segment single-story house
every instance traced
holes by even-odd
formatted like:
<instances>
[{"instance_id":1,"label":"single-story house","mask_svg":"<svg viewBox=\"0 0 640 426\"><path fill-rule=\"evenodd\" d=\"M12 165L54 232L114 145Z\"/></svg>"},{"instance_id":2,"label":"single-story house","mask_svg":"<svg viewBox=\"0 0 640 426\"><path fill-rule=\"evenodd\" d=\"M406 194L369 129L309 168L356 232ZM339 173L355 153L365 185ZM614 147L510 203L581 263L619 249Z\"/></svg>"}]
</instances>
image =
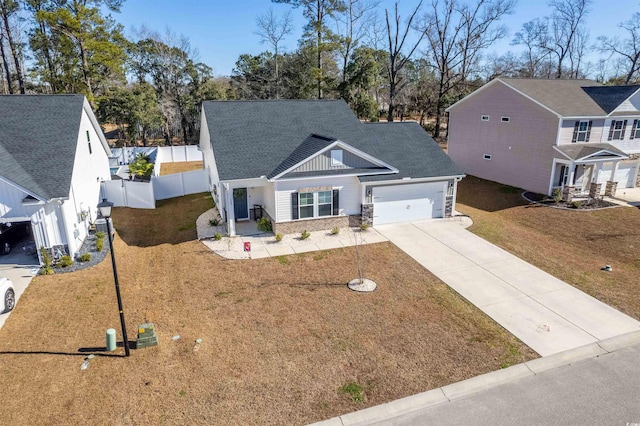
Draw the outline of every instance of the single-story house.
<instances>
[{"instance_id":1,"label":"single-story house","mask_svg":"<svg viewBox=\"0 0 640 426\"><path fill-rule=\"evenodd\" d=\"M596 194L615 195L616 188L631 188L640 185L638 174L640 155L640 85L618 86L604 86L592 80L560 80L496 78L448 108L449 116L448 154L465 173L550 196L556 188L567 194Z\"/></svg>"},{"instance_id":2,"label":"single-story house","mask_svg":"<svg viewBox=\"0 0 640 426\"><path fill-rule=\"evenodd\" d=\"M56 250L74 256L88 234L89 224L97 218L97 205L100 201L100 181L110 179L109 158L111 152L89 103L83 95L2 95L0 99L0 224L30 223L35 247Z\"/></svg>"},{"instance_id":3,"label":"single-story house","mask_svg":"<svg viewBox=\"0 0 640 426\"><path fill-rule=\"evenodd\" d=\"M361 123L343 100L275 100L271 101L205 101L202 106L200 144L212 194L230 235L235 235L235 221L253 220L252 211L269 217L277 234L329 229L364 222L372 225L428 218L440 218L450 216L454 210L457 183L464 175L425 131L416 122L386 123Z\"/></svg>"}]
</instances>

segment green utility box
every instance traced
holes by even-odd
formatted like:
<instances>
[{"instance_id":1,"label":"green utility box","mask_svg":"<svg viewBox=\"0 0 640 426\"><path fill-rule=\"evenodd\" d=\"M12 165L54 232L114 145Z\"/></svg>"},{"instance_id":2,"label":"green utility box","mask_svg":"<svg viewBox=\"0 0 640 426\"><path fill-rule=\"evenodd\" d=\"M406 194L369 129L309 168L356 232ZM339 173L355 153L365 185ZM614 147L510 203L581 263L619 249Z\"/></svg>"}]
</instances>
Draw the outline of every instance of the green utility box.
<instances>
[{"instance_id":1,"label":"green utility box","mask_svg":"<svg viewBox=\"0 0 640 426\"><path fill-rule=\"evenodd\" d=\"M154 327L153 323L146 323L148 324L143 324L138 327L138 333L136 343L136 349L139 349L151 346L158 346L158 339Z\"/></svg>"}]
</instances>

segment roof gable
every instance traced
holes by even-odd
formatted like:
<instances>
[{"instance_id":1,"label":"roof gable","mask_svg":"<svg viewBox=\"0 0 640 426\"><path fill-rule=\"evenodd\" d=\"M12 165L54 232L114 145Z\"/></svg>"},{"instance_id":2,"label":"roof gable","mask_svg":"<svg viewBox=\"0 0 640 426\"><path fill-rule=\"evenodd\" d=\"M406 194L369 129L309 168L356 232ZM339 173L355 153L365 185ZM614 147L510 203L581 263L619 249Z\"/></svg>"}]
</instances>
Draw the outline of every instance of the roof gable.
<instances>
[{"instance_id":1,"label":"roof gable","mask_svg":"<svg viewBox=\"0 0 640 426\"><path fill-rule=\"evenodd\" d=\"M366 158L399 171L392 178L464 175L417 123L361 123L343 100L281 100L277 101L203 101L204 120L202 124L207 126L219 176L221 181L267 177L276 177L338 141L362 154ZM425 161L424 154L433 157Z\"/></svg>"},{"instance_id":2,"label":"roof gable","mask_svg":"<svg viewBox=\"0 0 640 426\"><path fill-rule=\"evenodd\" d=\"M628 99L636 92L640 89L640 85L633 85L629 86L611 86L589 87L584 87L583 89L602 109L607 115L620 106L624 101Z\"/></svg>"},{"instance_id":3,"label":"roof gable","mask_svg":"<svg viewBox=\"0 0 640 426\"><path fill-rule=\"evenodd\" d=\"M573 143L553 147L568 159L575 161L586 161L607 158L614 158L625 159L629 157L626 154L612 145L607 143Z\"/></svg>"},{"instance_id":4,"label":"roof gable","mask_svg":"<svg viewBox=\"0 0 640 426\"><path fill-rule=\"evenodd\" d=\"M68 197L85 98L81 95L2 95L0 99L0 175L17 186L24 189L29 193L47 199Z\"/></svg>"}]
</instances>

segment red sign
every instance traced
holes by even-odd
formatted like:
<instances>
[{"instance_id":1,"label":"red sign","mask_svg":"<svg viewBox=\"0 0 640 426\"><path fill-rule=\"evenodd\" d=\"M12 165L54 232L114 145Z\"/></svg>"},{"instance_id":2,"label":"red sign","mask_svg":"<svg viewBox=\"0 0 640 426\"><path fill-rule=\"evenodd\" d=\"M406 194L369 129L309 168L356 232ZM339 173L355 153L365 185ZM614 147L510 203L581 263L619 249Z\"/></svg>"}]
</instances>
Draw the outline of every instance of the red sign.
<instances>
[{"instance_id":1,"label":"red sign","mask_svg":"<svg viewBox=\"0 0 640 426\"><path fill-rule=\"evenodd\" d=\"M251 242L244 242L244 251L246 252L250 252L251 250Z\"/></svg>"}]
</instances>

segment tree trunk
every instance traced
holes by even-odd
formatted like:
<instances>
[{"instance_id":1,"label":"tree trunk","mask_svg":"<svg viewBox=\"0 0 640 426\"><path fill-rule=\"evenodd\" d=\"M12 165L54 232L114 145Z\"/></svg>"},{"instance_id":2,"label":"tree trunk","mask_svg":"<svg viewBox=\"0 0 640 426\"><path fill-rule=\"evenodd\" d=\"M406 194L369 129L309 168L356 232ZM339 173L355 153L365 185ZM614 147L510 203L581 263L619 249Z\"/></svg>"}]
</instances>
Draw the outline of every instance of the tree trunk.
<instances>
[{"instance_id":1,"label":"tree trunk","mask_svg":"<svg viewBox=\"0 0 640 426\"><path fill-rule=\"evenodd\" d=\"M91 83L91 79L89 73L89 67L88 60L83 40L77 39L80 50L82 65L82 69L84 81L87 89L87 95L90 104L95 110L94 100L94 96Z\"/></svg>"},{"instance_id":2,"label":"tree trunk","mask_svg":"<svg viewBox=\"0 0 640 426\"><path fill-rule=\"evenodd\" d=\"M4 43L2 35L0 33L0 53L2 57L3 66L4 66L5 75L7 82L8 90L9 94L13 94L13 92L11 74L7 60L4 48Z\"/></svg>"},{"instance_id":3,"label":"tree trunk","mask_svg":"<svg viewBox=\"0 0 640 426\"><path fill-rule=\"evenodd\" d=\"M19 86L19 90L21 94L25 94L24 80L20 64L18 50L17 52L17 47L14 42L9 24L8 16L6 10L3 10L3 20L5 28L5 31L10 50L14 60L16 75L18 80Z\"/></svg>"},{"instance_id":4,"label":"tree trunk","mask_svg":"<svg viewBox=\"0 0 640 426\"><path fill-rule=\"evenodd\" d=\"M322 7L321 0L317 0L317 23L316 21L317 29L317 58L318 76L317 89L318 95L318 99L323 99L322 86L322 53L321 49L322 39Z\"/></svg>"}]
</instances>

